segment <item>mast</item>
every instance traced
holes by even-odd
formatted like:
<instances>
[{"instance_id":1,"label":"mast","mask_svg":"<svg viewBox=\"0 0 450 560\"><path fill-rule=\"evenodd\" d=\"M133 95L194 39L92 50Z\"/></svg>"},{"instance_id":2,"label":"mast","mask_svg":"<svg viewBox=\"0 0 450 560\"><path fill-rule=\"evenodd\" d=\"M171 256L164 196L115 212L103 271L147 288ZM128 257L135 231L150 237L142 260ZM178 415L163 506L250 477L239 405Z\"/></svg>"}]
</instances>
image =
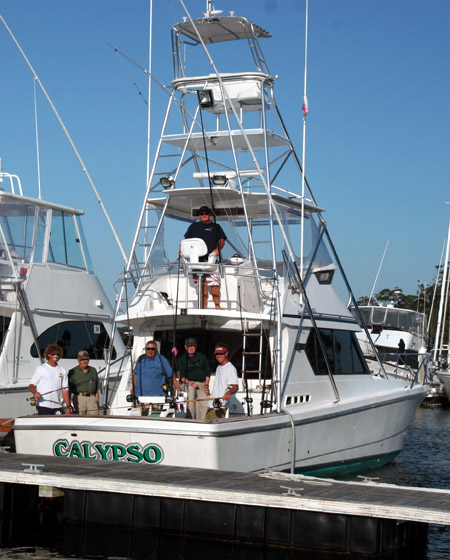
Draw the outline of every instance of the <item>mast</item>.
<instances>
[{"instance_id":1,"label":"mast","mask_svg":"<svg viewBox=\"0 0 450 560\"><path fill-rule=\"evenodd\" d=\"M441 287L441 294L439 308L437 325L436 330L434 351L433 356L433 361L436 361L438 354L439 341L441 337L442 320L444 307L444 303L446 291L447 282L448 266L449 253L450 245L450 221L449 226L447 237L446 251L444 263L442 284Z\"/></svg>"}]
</instances>

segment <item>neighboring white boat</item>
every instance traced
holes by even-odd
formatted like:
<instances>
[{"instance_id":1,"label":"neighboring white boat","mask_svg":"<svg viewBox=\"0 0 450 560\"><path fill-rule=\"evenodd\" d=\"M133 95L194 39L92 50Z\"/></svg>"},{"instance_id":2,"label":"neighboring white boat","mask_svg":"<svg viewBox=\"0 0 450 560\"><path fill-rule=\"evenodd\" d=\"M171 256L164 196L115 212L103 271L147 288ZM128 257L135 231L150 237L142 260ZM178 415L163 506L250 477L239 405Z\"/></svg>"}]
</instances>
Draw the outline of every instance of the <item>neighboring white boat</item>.
<instances>
[{"instance_id":1,"label":"neighboring white boat","mask_svg":"<svg viewBox=\"0 0 450 560\"><path fill-rule=\"evenodd\" d=\"M425 314L412 310L397 307L393 304L379 305L358 306L371 340L368 339L365 331L360 331L357 336L365 357L374 357L374 346L383 362L396 363L418 368L418 357L425 354L428 341L427 318ZM356 319L358 314L354 312Z\"/></svg>"},{"instance_id":2,"label":"neighboring white boat","mask_svg":"<svg viewBox=\"0 0 450 560\"><path fill-rule=\"evenodd\" d=\"M26 453L243 471L289 468L318 473L357 470L386 463L401 451L407 429L426 392L423 385L371 375L356 338L359 326L334 288L340 268L322 213L302 175L300 164L274 98L275 77L268 68L258 40L270 38L269 33L244 17L211 14L209 2L206 16L192 21L189 16L172 28L175 77L127 268L117 323L128 323L133 329L135 348L119 379L109 384L109 416L22 417L14 425L17 450ZM184 417L183 396L170 395L149 400L167 402L167 409L159 416L140 416L139 409L126 400L132 387L132 366L149 338L160 341L161 352L170 358L172 348L182 349L186 336L198 338L200 350L214 362L212 354L216 342L226 343L239 374L240 386L228 417L213 421L194 421ZM210 206L228 238L218 263L199 263L197 247L183 248L184 257L179 259L180 242L189 224L196 220L200 206ZM207 308L201 308L201 295L194 278L217 270L221 278L221 311L209 299ZM187 74L200 59L206 60L206 46L224 49L222 62L239 66L234 72L219 73L211 59L212 74ZM249 71L249 58L235 52L237 47L249 47L253 66Z\"/></svg>"},{"instance_id":3,"label":"neighboring white boat","mask_svg":"<svg viewBox=\"0 0 450 560\"><path fill-rule=\"evenodd\" d=\"M0 431L5 432L11 430L11 418L33 412L26 398L32 396L28 389L31 376L41 362L45 347L51 343L58 343L63 349L64 353L60 363L66 370L77 364L76 357L80 349L88 350L92 365L98 369L105 368L105 353L109 348L114 313L98 279L93 272L80 220L83 211L23 195L19 176L0 171L0 294ZM114 334L113 359L124 356L124 346L120 336Z\"/></svg>"},{"instance_id":4,"label":"neighboring white boat","mask_svg":"<svg viewBox=\"0 0 450 560\"><path fill-rule=\"evenodd\" d=\"M450 371L446 371L438 370L436 373L439 379L443 386L445 394L448 400L450 401Z\"/></svg>"}]
</instances>

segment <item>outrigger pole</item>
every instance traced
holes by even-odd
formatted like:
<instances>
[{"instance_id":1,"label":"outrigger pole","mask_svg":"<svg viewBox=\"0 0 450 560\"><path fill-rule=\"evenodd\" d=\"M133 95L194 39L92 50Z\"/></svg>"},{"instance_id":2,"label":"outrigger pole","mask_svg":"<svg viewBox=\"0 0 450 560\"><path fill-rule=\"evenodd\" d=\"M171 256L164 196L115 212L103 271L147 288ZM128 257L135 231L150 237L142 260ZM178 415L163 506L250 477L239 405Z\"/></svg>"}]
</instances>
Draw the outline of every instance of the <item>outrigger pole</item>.
<instances>
[{"instance_id":1,"label":"outrigger pole","mask_svg":"<svg viewBox=\"0 0 450 560\"><path fill-rule=\"evenodd\" d=\"M68 140L86 176L107 220L115 240L125 262L127 263L127 257L116 231L101 198L89 173L84 162L58 112L36 72L27 57L14 35L1 14L0 13L0 18L19 50L50 105Z\"/></svg>"},{"instance_id":2,"label":"outrigger pole","mask_svg":"<svg viewBox=\"0 0 450 560\"><path fill-rule=\"evenodd\" d=\"M304 205L305 197L305 181L306 147L306 118L308 111L307 86L307 59L308 37L308 12L309 0L306 0L305 34L305 52L304 75L304 95L303 106L302 108L304 113L303 118L303 135L302 158L302 167L301 171L302 177L301 211L301 234L300 263L300 277L303 281L304 275L304 225L305 203Z\"/></svg>"}]
</instances>

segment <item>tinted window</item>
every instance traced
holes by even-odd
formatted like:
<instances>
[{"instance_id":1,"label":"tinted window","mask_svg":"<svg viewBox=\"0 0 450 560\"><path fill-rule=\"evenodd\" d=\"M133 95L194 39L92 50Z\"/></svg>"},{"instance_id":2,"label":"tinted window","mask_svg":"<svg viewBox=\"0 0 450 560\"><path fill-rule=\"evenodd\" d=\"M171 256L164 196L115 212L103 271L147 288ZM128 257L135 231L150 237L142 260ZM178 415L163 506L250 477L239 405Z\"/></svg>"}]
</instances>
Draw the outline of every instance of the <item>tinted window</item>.
<instances>
[{"instance_id":1,"label":"tinted window","mask_svg":"<svg viewBox=\"0 0 450 560\"><path fill-rule=\"evenodd\" d=\"M91 359L104 359L104 350L109 347L110 339L103 324L99 322L88 321L84 322L68 321L54 325L42 333L38 338L38 344L43 356L46 345L53 344L58 344L63 350L63 358L76 359L78 351L83 350L87 350ZM33 344L30 351L33 357L37 357L37 353L36 346ZM113 348L112 358L116 359L116 352Z\"/></svg>"},{"instance_id":2,"label":"tinted window","mask_svg":"<svg viewBox=\"0 0 450 560\"><path fill-rule=\"evenodd\" d=\"M320 329L320 336L332 373L336 375L361 374L370 373L367 366L354 333L349 331L340 331L336 330ZM316 332L312 330L309 335L305 350L309 361L316 375L327 375L328 373L324 357L317 338Z\"/></svg>"},{"instance_id":3,"label":"tinted window","mask_svg":"<svg viewBox=\"0 0 450 560\"><path fill-rule=\"evenodd\" d=\"M0 316L0 345L1 347L3 345L3 341L9 327L10 322L11 318L4 316Z\"/></svg>"}]
</instances>

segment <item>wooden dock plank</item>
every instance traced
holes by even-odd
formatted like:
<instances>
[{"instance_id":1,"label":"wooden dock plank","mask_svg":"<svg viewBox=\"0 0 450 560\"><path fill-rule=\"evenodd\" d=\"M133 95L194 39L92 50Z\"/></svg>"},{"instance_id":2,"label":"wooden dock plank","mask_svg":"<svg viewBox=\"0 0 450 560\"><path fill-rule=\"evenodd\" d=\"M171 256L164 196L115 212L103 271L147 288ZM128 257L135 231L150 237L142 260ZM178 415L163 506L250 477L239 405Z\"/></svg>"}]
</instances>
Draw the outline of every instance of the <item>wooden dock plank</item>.
<instances>
[{"instance_id":1,"label":"wooden dock plank","mask_svg":"<svg viewBox=\"0 0 450 560\"><path fill-rule=\"evenodd\" d=\"M265 475L152 465L142 465L120 462L107 462L32 455L0 454L0 482L53 486L78 490L107 492L231 503L297 510L344 514L450 525L450 491L402 487L371 482L347 482L301 476L285 475L281 473L269 473ZM36 473L25 472L23 463L44 464L42 472Z\"/></svg>"}]
</instances>

